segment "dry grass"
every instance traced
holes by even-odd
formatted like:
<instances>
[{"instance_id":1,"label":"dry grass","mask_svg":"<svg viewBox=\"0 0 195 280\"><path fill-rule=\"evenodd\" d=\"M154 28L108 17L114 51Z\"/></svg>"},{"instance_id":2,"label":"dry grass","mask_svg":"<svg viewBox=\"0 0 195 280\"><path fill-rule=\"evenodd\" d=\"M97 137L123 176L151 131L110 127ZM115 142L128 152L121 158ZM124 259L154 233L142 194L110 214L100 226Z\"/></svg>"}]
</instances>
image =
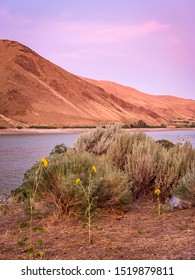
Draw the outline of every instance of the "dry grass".
<instances>
[{"instance_id":1,"label":"dry grass","mask_svg":"<svg viewBox=\"0 0 195 280\"><path fill-rule=\"evenodd\" d=\"M135 202L130 212L124 213L113 211L100 211L99 215L92 225L92 243L88 244L86 221L70 217L60 217L55 215L45 218L37 219L35 224L44 227L44 232L34 233L33 238L36 240L40 238L43 240L43 250L45 254L45 259L116 259L120 260L127 259L195 259L195 208L183 210L169 210L163 213L162 217L158 217L156 213L156 204L152 201L141 203ZM19 225L23 222L29 219L19 205L12 203L7 214L0 214L0 233L1 237L0 246L0 259L7 259L11 260L18 259L28 259L28 253L25 252L26 246L19 247L17 243L24 236L28 234L28 228L20 229Z\"/></svg>"}]
</instances>

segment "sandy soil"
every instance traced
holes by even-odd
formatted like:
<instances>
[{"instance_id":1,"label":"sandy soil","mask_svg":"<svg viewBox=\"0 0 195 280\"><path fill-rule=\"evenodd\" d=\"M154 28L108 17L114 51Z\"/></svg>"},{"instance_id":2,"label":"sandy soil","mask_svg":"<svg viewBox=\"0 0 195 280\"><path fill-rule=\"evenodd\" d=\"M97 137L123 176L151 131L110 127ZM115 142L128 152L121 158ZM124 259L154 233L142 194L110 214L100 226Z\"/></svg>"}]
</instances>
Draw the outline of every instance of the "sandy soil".
<instances>
[{"instance_id":1,"label":"sandy soil","mask_svg":"<svg viewBox=\"0 0 195 280\"><path fill-rule=\"evenodd\" d=\"M195 208L180 210L165 209L164 213L159 218L156 214L156 202L149 202L137 202L133 204L131 209L126 213L114 213L114 211L101 211L92 226L92 243L88 245L88 237L87 228L84 220L72 218L59 217L55 215L34 220L34 225L43 227L43 232L37 232L33 234L33 239L35 243L39 238L44 242L41 249L45 255L45 259L105 259L109 260L114 259L118 260L129 259L133 259L137 260L144 259L163 259L172 260L177 259L190 260L195 259ZM29 227L21 229L20 226L22 222L28 222L29 218L25 211L17 204L12 204L6 214L1 212L0 217L0 259L28 259L29 255L26 251L28 244L19 247L18 243L24 236L29 236ZM35 254L34 259L38 258Z\"/></svg>"},{"instance_id":2,"label":"sandy soil","mask_svg":"<svg viewBox=\"0 0 195 280\"><path fill-rule=\"evenodd\" d=\"M85 132L89 130L88 128L75 128L59 129L61 128L55 129L41 129L25 128L21 129L13 128L9 128L5 129L0 129L0 135L9 134L7 135L16 134L51 134L66 134L81 133Z\"/></svg>"}]
</instances>

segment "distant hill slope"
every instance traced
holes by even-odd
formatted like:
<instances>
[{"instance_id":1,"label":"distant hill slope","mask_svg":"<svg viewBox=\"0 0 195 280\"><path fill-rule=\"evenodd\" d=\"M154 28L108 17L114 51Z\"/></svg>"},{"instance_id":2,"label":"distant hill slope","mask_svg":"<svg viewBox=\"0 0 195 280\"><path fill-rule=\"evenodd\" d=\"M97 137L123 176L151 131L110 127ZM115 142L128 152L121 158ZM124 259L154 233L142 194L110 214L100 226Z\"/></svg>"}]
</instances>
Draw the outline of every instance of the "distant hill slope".
<instances>
[{"instance_id":1,"label":"distant hill slope","mask_svg":"<svg viewBox=\"0 0 195 280\"><path fill-rule=\"evenodd\" d=\"M85 80L103 88L107 92L116 96L119 98L131 103L132 105L145 107L145 109L149 109L159 115L163 118L169 123L182 123L182 121L191 123L191 122L195 121L195 100L186 99L180 98L174 96L158 95L159 96L143 93L133 88L126 86L121 85L114 82L106 81L99 81L87 78L84 78Z\"/></svg>"},{"instance_id":2,"label":"distant hill slope","mask_svg":"<svg viewBox=\"0 0 195 280\"><path fill-rule=\"evenodd\" d=\"M153 102L152 106L150 106L150 100L147 95L135 91L134 98L131 98L128 93L124 94L119 88L124 86L117 85L116 90L114 90L104 83L110 82L100 82L84 79L72 74L50 62L33 51L29 48L15 41L4 40L0 40L0 126L5 126L10 127L35 125L70 126L93 125L109 123L134 123L141 119L152 125L169 122L169 118L166 112L170 107L166 107L166 101L164 107L165 114L162 114L161 110L157 110L158 103ZM173 113L172 118L179 116L187 118L195 118L194 107L195 101L189 101L182 99L178 99L178 106L182 104L185 108L188 101L191 108L191 116L190 113L190 107L187 115L187 109L183 109L183 113ZM139 96L146 96L147 106Z\"/></svg>"}]
</instances>

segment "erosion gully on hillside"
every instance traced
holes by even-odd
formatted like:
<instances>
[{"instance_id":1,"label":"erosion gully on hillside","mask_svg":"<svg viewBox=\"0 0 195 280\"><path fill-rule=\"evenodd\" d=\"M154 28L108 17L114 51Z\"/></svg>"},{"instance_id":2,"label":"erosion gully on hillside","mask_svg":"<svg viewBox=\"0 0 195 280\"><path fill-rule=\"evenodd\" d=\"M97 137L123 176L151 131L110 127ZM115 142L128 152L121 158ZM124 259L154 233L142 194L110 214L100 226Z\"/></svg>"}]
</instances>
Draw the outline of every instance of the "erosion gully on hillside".
<instances>
[{"instance_id":1,"label":"erosion gully on hillside","mask_svg":"<svg viewBox=\"0 0 195 280\"><path fill-rule=\"evenodd\" d=\"M1 77L0 82L1 93L0 112L0 126L5 127L54 126L58 127L69 126L90 126L111 123L120 123L131 124L138 123L140 119L151 126L159 126L163 124L167 126L175 127L176 125L191 126L195 121L195 101L167 95L159 96L143 93L133 88L125 86L109 81L98 81L87 78L80 77L69 72L54 64L41 56L29 48L15 41L5 40L0 40L0 73Z\"/></svg>"},{"instance_id":2,"label":"erosion gully on hillside","mask_svg":"<svg viewBox=\"0 0 195 280\"><path fill-rule=\"evenodd\" d=\"M125 213L120 212L101 210L96 219L92 225L92 243L88 245L88 235L84 220L72 218L61 217L59 220L55 215L36 220L36 226L43 226L43 232L38 232L33 234L34 240L42 239L43 243L42 251L44 252L44 259L51 259L114 259L118 260L129 259L133 259L137 260L144 259L184 259L188 260L195 259L195 208L181 210L165 209L164 213L159 217L156 212L156 203L152 201L146 202L140 201L133 204L131 209ZM26 252L27 246L19 246L18 243L24 236L29 234L29 228L20 229L20 224L29 219L25 211L18 204L12 203L6 213L0 212L0 259L28 259L30 255Z\"/></svg>"}]
</instances>

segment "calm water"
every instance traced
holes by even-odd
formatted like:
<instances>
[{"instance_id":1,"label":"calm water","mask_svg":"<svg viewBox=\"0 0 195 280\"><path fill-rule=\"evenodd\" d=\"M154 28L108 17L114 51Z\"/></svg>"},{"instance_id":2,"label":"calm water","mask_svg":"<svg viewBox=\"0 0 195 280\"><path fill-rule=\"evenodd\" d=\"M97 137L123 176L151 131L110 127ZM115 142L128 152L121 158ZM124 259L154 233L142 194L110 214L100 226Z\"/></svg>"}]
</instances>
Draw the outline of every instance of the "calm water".
<instances>
[{"instance_id":1,"label":"calm water","mask_svg":"<svg viewBox=\"0 0 195 280\"><path fill-rule=\"evenodd\" d=\"M41 157L47 157L55 145L64 143L65 145L69 147L73 146L76 142L80 134L51 134L47 135L41 134L37 135L0 135L0 195L4 192L8 192L13 189L19 186L22 182L24 172L33 165L36 161L40 161ZM182 139L186 140L188 136L192 144L195 148L195 131L154 131L152 132L147 132L146 134L151 136L156 140L162 139L166 139L171 141L175 143L178 142L178 135Z\"/></svg>"},{"instance_id":2,"label":"calm water","mask_svg":"<svg viewBox=\"0 0 195 280\"><path fill-rule=\"evenodd\" d=\"M29 169L36 161L40 161L41 157L47 157L54 147L58 144L64 143L67 147L73 146L76 142L80 134L41 134L39 135L0 135L0 195L4 192L8 192L21 184L23 179L23 175L27 169Z\"/></svg>"},{"instance_id":3,"label":"calm water","mask_svg":"<svg viewBox=\"0 0 195 280\"><path fill-rule=\"evenodd\" d=\"M165 139L173 142L174 143L182 142L188 140L190 141L194 148L195 148L195 130L184 130L180 131L154 131L146 132L146 134L150 136L156 140L158 140Z\"/></svg>"}]
</instances>

